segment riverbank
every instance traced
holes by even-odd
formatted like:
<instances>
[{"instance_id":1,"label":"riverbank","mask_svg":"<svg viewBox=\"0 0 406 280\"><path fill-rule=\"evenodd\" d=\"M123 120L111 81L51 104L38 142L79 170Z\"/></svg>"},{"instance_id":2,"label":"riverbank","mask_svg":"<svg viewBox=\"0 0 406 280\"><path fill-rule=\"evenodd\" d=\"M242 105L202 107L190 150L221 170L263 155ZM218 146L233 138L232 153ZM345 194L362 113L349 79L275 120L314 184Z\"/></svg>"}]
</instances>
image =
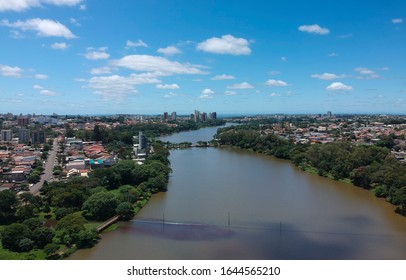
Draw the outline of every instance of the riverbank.
<instances>
[{"instance_id":1,"label":"riverbank","mask_svg":"<svg viewBox=\"0 0 406 280\"><path fill-rule=\"evenodd\" d=\"M276 135L267 133L263 131L257 126L242 126L225 128L219 130L217 135L218 141L221 146L225 146L236 147L280 158L289 160L302 170L314 173L334 180L346 182L373 192L377 197L382 198L396 206L396 212L402 215L406 216L406 188L403 183L406 179L406 165L401 163L394 158L389 149L372 145L371 146L359 145L349 142L335 142L323 144L296 144Z\"/></svg>"}]
</instances>

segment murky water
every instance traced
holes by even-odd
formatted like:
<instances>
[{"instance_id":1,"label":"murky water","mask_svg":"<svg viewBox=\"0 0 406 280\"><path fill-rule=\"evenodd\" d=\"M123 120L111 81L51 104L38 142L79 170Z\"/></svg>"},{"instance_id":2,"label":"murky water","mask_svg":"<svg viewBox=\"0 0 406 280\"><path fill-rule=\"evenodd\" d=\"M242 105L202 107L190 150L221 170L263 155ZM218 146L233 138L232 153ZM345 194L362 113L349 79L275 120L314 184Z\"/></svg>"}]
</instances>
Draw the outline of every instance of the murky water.
<instances>
[{"instance_id":1,"label":"murky water","mask_svg":"<svg viewBox=\"0 0 406 280\"><path fill-rule=\"evenodd\" d=\"M113 232L104 233L99 244L93 248L78 251L70 259L406 259L406 218L394 213L394 207L369 192L348 184L337 182L298 170L288 162L249 152L230 149L195 148L186 150L172 150L170 158L173 171L167 192L154 195L145 208L139 213L134 221L120 224L120 228ZM188 133L189 139L206 140L202 137L207 134L213 135L214 129L206 129ZM164 141L180 142L181 141L168 139Z\"/></svg>"}]
</instances>

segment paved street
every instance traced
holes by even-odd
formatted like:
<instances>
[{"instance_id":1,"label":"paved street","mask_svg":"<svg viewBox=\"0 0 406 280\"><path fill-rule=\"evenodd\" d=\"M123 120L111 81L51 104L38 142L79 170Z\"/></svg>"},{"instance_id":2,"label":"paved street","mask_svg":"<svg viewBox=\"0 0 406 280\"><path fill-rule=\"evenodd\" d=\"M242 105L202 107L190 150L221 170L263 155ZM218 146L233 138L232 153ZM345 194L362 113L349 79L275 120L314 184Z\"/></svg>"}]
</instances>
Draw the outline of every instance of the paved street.
<instances>
[{"instance_id":1,"label":"paved street","mask_svg":"<svg viewBox=\"0 0 406 280\"><path fill-rule=\"evenodd\" d=\"M50 152L49 150L49 155L47 160L44 166L44 172L41 176L41 178L39 182L30 187L30 191L34 194L38 193L43 184L45 180L49 182L51 177L52 177L53 171L53 166L54 168L58 147L58 143L57 138L55 138L53 144L52 150Z\"/></svg>"}]
</instances>

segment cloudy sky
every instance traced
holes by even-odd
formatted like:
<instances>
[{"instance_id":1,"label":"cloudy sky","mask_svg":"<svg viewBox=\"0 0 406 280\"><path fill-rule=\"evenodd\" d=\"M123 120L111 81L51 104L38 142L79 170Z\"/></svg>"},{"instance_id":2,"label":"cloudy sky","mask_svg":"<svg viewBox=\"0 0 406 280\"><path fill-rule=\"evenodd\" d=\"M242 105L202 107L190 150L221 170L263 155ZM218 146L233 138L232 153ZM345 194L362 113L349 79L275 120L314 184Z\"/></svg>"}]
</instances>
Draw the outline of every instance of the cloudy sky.
<instances>
[{"instance_id":1,"label":"cloudy sky","mask_svg":"<svg viewBox=\"0 0 406 280\"><path fill-rule=\"evenodd\" d=\"M335 113L406 113L406 0L388 1L327 1L251 0L247 1L179 0L0 0L0 113L110 114L114 113L159 114L165 111L187 114L196 109L209 112L215 111L221 114L240 113L324 113L328 111Z\"/></svg>"}]
</instances>

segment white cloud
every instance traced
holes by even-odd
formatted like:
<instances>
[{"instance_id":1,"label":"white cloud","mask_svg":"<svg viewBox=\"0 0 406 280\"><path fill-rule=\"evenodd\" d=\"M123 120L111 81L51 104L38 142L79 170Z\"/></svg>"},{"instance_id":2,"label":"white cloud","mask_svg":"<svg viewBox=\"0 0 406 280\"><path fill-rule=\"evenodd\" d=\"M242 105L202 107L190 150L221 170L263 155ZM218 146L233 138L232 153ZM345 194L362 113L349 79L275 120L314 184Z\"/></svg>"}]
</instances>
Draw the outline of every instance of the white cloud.
<instances>
[{"instance_id":1,"label":"white cloud","mask_svg":"<svg viewBox=\"0 0 406 280\"><path fill-rule=\"evenodd\" d=\"M317 24L312 24L314 25L305 25L299 26L298 30L304 32L312 33L320 35L326 35L330 33L329 29L321 27Z\"/></svg>"},{"instance_id":2,"label":"white cloud","mask_svg":"<svg viewBox=\"0 0 406 280\"><path fill-rule=\"evenodd\" d=\"M277 80L271 79L267 81L266 82L265 84L269 86L287 86L289 85L285 82L281 80Z\"/></svg>"},{"instance_id":3,"label":"white cloud","mask_svg":"<svg viewBox=\"0 0 406 280\"><path fill-rule=\"evenodd\" d=\"M282 95L276 93L272 93L268 96L273 97L278 97Z\"/></svg>"},{"instance_id":4,"label":"white cloud","mask_svg":"<svg viewBox=\"0 0 406 280\"><path fill-rule=\"evenodd\" d=\"M180 87L176 84L160 84L155 86L157 87L155 88L160 89L179 89Z\"/></svg>"},{"instance_id":5,"label":"white cloud","mask_svg":"<svg viewBox=\"0 0 406 280\"><path fill-rule=\"evenodd\" d=\"M49 90L43 89L44 90L40 90L40 94L42 95L49 96L53 96L57 95L57 93Z\"/></svg>"},{"instance_id":6,"label":"white cloud","mask_svg":"<svg viewBox=\"0 0 406 280\"><path fill-rule=\"evenodd\" d=\"M92 68L90 72L92 75L96 75L109 74L113 71L112 70L110 67L106 66L102 67L96 68Z\"/></svg>"},{"instance_id":7,"label":"white cloud","mask_svg":"<svg viewBox=\"0 0 406 280\"><path fill-rule=\"evenodd\" d=\"M87 6L83 4L84 5L80 5L79 8L81 10L86 10L87 8Z\"/></svg>"},{"instance_id":8,"label":"white cloud","mask_svg":"<svg viewBox=\"0 0 406 280\"><path fill-rule=\"evenodd\" d=\"M146 43L139 39L139 40L135 42L133 41L127 40L126 44L126 48L139 47L148 47L148 45Z\"/></svg>"},{"instance_id":9,"label":"white cloud","mask_svg":"<svg viewBox=\"0 0 406 280\"><path fill-rule=\"evenodd\" d=\"M76 20L78 19L72 18L70 18L70 23L76 26L81 26L81 24Z\"/></svg>"},{"instance_id":10,"label":"white cloud","mask_svg":"<svg viewBox=\"0 0 406 280\"><path fill-rule=\"evenodd\" d=\"M164 95L164 98L171 98L177 96L179 96L175 93L171 92L168 94Z\"/></svg>"},{"instance_id":11,"label":"white cloud","mask_svg":"<svg viewBox=\"0 0 406 280\"><path fill-rule=\"evenodd\" d=\"M212 98L212 97L214 93L214 91L208 88L207 88L203 90L202 91L200 97L200 98L205 99L207 99Z\"/></svg>"},{"instance_id":12,"label":"white cloud","mask_svg":"<svg viewBox=\"0 0 406 280\"><path fill-rule=\"evenodd\" d=\"M232 96L238 94L234 91L225 91L225 95Z\"/></svg>"},{"instance_id":13,"label":"white cloud","mask_svg":"<svg viewBox=\"0 0 406 280\"><path fill-rule=\"evenodd\" d=\"M41 6L41 4L50 4L60 6L66 5L67 6L74 6L82 2L84 0L0 0L0 11L13 11L18 12L28 10L28 9Z\"/></svg>"},{"instance_id":14,"label":"white cloud","mask_svg":"<svg viewBox=\"0 0 406 280\"><path fill-rule=\"evenodd\" d=\"M59 50L65 50L70 47L69 46L69 45L63 42L64 43L55 43L51 45L51 48Z\"/></svg>"},{"instance_id":15,"label":"white cloud","mask_svg":"<svg viewBox=\"0 0 406 280\"><path fill-rule=\"evenodd\" d=\"M18 21L11 23L7 20L1 20L0 25L6 26L12 28L19 29L24 32L29 30L37 32L37 36L44 37L63 37L67 39L77 38L66 26L57 21L49 20L51 19L45 19L36 18L23 21Z\"/></svg>"},{"instance_id":16,"label":"white cloud","mask_svg":"<svg viewBox=\"0 0 406 280\"><path fill-rule=\"evenodd\" d=\"M22 77L22 75L23 69L19 68L20 67L15 67L4 65L0 65L0 71L1 75L9 77L18 77L16 78Z\"/></svg>"},{"instance_id":17,"label":"white cloud","mask_svg":"<svg viewBox=\"0 0 406 280\"><path fill-rule=\"evenodd\" d=\"M242 82L244 83L235 84L228 86L227 87L227 88L232 89L249 89L253 88L253 86L246 82Z\"/></svg>"},{"instance_id":18,"label":"white cloud","mask_svg":"<svg viewBox=\"0 0 406 280\"><path fill-rule=\"evenodd\" d=\"M339 76L335 74L329 73L324 73L322 74L315 74L311 75L312 78L316 78L324 80L331 80L340 78L344 78L345 76L346 75L341 75Z\"/></svg>"},{"instance_id":19,"label":"white cloud","mask_svg":"<svg viewBox=\"0 0 406 280\"><path fill-rule=\"evenodd\" d=\"M111 64L115 66L122 67L138 71L154 72L156 76L161 76L177 74L208 74L200 69L205 67L198 65L194 65L187 63L182 63L175 61L171 61L163 57L146 55L129 55L120 59L111 61Z\"/></svg>"},{"instance_id":20,"label":"white cloud","mask_svg":"<svg viewBox=\"0 0 406 280\"><path fill-rule=\"evenodd\" d=\"M353 90L353 87L351 86L346 85L340 82L334 82L326 88L327 90L332 91L348 91Z\"/></svg>"},{"instance_id":21,"label":"white cloud","mask_svg":"<svg viewBox=\"0 0 406 280\"><path fill-rule=\"evenodd\" d=\"M390 21L394 24L398 24L403 23L403 19L401 18L395 18Z\"/></svg>"},{"instance_id":22,"label":"white cloud","mask_svg":"<svg viewBox=\"0 0 406 280\"><path fill-rule=\"evenodd\" d=\"M48 79L48 75L42 74L36 74L35 77L37 79L42 79L40 80Z\"/></svg>"},{"instance_id":23,"label":"white cloud","mask_svg":"<svg viewBox=\"0 0 406 280\"><path fill-rule=\"evenodd\" d=\"M375 79L379 79L377 78L381 77L372 70L364 67L359 67L354 69L354 71L358 72L361 76L357 77L357 79L369 79L367 80Z\"/></svg>"},{"instance_id":24,"label":"white cloud","mask_svg":"<svg viewBox=\"0 0 406 280\"><path fill-rule=\"evenodd\" d=\"M86 59L93 60L100 60L107 59L111 56L106 52L107 48L105 47L103 47L98 49L90 48L87 49L87 53L84 55Z\"/></svg>"},{"instance_id":25,"label":"white cloud","mask_svg":"<svg viewBox=\"0 0 406 280\"><path fill-rule=\"evenodd\" d=\"M336 57L339 55L333 52L331 53L327 56L332 57Z\"/></svg>"},{"instance_id":26,"label":"white cloud","mask_svg":"<svg viewBox=\"0 0 406 280\"><path fill-rule=\"evenodd\" d=\"M43 88L43 87L38 85L34 85L33 88L38 90L42 90Z\"/></svg>"},{"instance_id":27,"label":"white cloud","mask_svg":"<svg viewBox=\"0 0 406 280\"><path fill-rule=\"evenodd\" d=\"M182 53L181 52L177 47L173 46L169 46L165 48L159 48L157 51L157 52L167 56L172 56L178 54Z\"/></svg>"},{"instance_id":28,"label":"white cloud","mask_svg":"<svg viewBox=\"0 0 406 280\"><path fill-rule=\"evenodd\" d=\"M282 62L286 62L287 60L287 58L286 57L282 57L280 58Z\"/></svg>"},{"instance_id":29,"label":"white cloud","mask_svg":"<svg viewBox=\"0 0 406 280\"><path fill-rule=\"evenodd\" d=\"M216 75L216 76L211 78L211 80L230 80L235 79L235 77L231 75L221 74L223 75Z\"/></svg>"},{"instance_id":30,"label":"white cloud","mask_svg":"<svg viewBox=\"0 0 406 280\"><path fill-rule=\"evenodd\" d=\"M105 76L98 77L100 76L93 77L87 81L88 83L87 88L94 89L94 93L101 95L106 99L112 100L117 99L122 99L128 94L137 92L135 86L142 84L149 84L158 83L162 82L153 75L149 73L145 73L141 74L132 74L129 76L121 76L117 75Z\"/></svg>"},{"instance_id":31,"label":"white cloud","mask_svg":"<svg viewBox=\"0 0 406 280\"><path fill-rule=\"evenodd\" d=\"M197 49L203 51L211 53L219 54L242 55L248 55L251 53L251 49L249 47L250 42L243 38L237 38L229 34L230 35L224 35L220 38L216 37L213 37L202 42L197 45Z\"/></svg>"}]
</instances>

